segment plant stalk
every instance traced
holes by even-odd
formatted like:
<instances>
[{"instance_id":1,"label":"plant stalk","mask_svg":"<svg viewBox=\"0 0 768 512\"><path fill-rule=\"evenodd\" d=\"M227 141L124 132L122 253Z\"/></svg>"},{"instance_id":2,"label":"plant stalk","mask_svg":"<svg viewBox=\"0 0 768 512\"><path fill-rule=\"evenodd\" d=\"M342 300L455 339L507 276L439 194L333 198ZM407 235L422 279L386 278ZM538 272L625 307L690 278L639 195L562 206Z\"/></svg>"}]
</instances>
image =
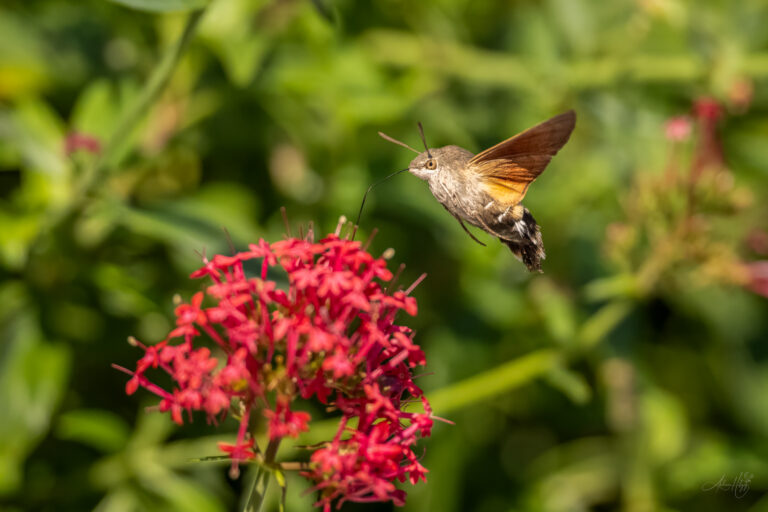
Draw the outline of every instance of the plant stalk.
<instances>
[{"instance_id":1,"label":"plant stalk","mask_svg":"<svg viewBox=\"0 0 768 512\"><path fill-rule=\"evenodd\" d=\"M43 224L40 231L41 235L59 224L73 212L88 194L104 180L123 141L130 136L168 85L175 69L188 47L199 25L205 9L200 9L190 13L180 37L165 54L150 76L135 102L126 109L119 119L102 152L92 165L86 167L75 186L72 195L63 207L53 212Z\"/></svg>"},{"instance_id":2,"label":"plant stalk","mask_svg":"<svg viewBox=\"0 0 768 512\"><path fill-rule=\"evenodd\" d=\"M257 465L257 471L244 512L260 512L265 500L269 484L271 473L271 469L274 464L275 457L277 453L281 439L270 440L265 452L263 464Z\"/></svg>"}]
</instances>

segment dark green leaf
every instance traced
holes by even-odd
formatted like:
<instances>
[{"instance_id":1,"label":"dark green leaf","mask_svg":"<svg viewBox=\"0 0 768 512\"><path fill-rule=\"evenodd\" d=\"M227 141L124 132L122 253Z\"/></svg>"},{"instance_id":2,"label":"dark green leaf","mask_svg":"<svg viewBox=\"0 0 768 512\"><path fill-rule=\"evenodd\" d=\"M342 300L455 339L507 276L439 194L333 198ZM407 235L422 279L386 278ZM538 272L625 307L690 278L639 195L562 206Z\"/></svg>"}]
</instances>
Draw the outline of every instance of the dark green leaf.
<instances>
[{"instance_id":1,"label":"dark green leaf","mask_svg":"<svg viewBox=\"0 0 768 512\"><path fill-rule=\"evenodd\" d=\"M120 417L109 411L96 409L90 410L80 409L62 414L56 429L57 438L80 442L107 453L116 451L126 444L129 434L129 427Z\"/></svg>"},{"instance_id":2,"label":"dark green leaf","mask_svg":"<svg viewBox=\"0 0 768 512\"><path fill-rule=\"evenodd\" d=\"M209 0L108 0L108 1L138 10L152 12L173 12L194 10L203 8L208 5Z\"/></svg>"}]
</instances>

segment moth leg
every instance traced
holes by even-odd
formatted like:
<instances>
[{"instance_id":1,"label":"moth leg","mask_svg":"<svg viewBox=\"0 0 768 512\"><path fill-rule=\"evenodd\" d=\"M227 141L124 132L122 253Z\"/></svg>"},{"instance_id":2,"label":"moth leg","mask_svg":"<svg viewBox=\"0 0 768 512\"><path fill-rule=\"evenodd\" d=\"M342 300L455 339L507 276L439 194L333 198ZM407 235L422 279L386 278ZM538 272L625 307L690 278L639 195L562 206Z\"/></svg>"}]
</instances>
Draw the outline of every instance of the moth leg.
<instances>
[{"instance_id":1,"label":"moth leg","mask_svg":"<svg viewBox=\"0 0 768 512\"><path fill-rule=\"evenodd\" d=\"M505 239L506 237L490 227L482 218L483 217L478 216L477 219L482 225L482 228L488 233L500 239Z\"/></svg>"},{"instance_id":2,"label":"moth leg","mask_svg":"<svg viewBox=\"0 0 768 512\"><path fill-rule=\"evenodd\" d=\"M476 238L468 229L463 222L463 220L459 217L455 215L453 216L457 219L461 226L468 235L476 242L482 246L486 247L486 244L485 244Z\"/></svg>"},{"instance_id":3,"label":"moth leg","mask_svg":"<svg viewBox=\"0 0 768 512\"><path fill-rule=\"evenodd\" d=\"M487 246L475 237L468 229L463 222L461 218L449 209L443 204L441 204L453 217L457 219L464 231L476 242L482 246Z\"/></svg>"}]
</instances>

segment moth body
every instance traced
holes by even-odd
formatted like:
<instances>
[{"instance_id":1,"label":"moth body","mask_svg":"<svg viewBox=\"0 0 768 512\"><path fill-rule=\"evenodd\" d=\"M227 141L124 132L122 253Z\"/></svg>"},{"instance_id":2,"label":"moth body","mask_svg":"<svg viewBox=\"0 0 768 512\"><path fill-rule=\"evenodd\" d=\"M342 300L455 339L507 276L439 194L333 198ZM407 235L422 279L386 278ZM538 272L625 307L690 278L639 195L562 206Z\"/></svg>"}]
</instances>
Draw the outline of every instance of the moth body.
<instances>
[{"instance_id":1,"label":"moth body","mask_svg":"<svg viewBox=\"0 0 768 512\"><path fill-rule=\"evenodd\" d=\"M545 255L540 229L530 211L521 204L529 186L544 170L552 158L568 140L575 125L575 112L569 111L547 120L476 155L460 147L453 145L436 148L428 148L423 152L411 161L407 171L428 183L431 193L459 222L468 235L484 246L465 226L465 221L497 238L511 249L513 254L525 264L529 271L541 271L541 263ZM412 149L407 145L382 134L388 140Z\"/></svg>"},{"instance_id":2,"label":"moth body","mask_svg":"<svg viewBox=\"0 0 768 512\"><path fill-rule=\"evenodd\" d=\"M409 172L419 178L428 182L431 193L454 217L481 229L493 236L509 247L513 254L532 271L541 271L541 260L546 258L539 226L528 210L520 204L508 204L500 203L484 190L480 180L474 179L468 169L470 160L476 155L460 147L453 145L440 148L430 148L413 159L409 167Z\"/></svg>"}]
</instances>

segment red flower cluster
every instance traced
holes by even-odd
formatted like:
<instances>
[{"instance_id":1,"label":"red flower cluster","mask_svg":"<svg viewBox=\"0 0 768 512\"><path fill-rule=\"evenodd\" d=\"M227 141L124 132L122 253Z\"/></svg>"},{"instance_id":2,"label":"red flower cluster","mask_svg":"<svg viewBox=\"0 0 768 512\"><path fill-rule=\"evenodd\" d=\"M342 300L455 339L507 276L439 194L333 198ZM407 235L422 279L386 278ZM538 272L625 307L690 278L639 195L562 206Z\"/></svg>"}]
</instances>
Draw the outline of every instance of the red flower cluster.
<instances>
[{"instance_id":1,"label":"red flower cluster","mask_svg":"<svg viewBox=\"0 0 768 512\"><path fill-rule=\"evenodd\" d=\"M209 277L213 283L176 309L176 326L164 341L151 347L135 342L145 353L131 374L125 391L132 395L140 386L160 396L159 410L170 411L173 420L181 425L184 411L205 411L212 422L231 414L240 421L237 443L219 447L232 458L234 471L238 462L262 457L250 433L255 412L262 411L270 440L296 436L309 428L310 414L293 409L296 398L315 399L340 411L342 416L336 437L315 451L303 474L314 482L321 495L317 505L329 510L333 501L391 501L402 505L406 493L394 487L395 480L416 482L426 474L413 451L418 438L429 436L433 421L427 400L412 379L411 368L425 363L423 351L413 342L411 330L394 322L400 309L414 316L418 310L409 290L388 292L381 284L393 279L384 259L372 257L359 243L332 235L319 242L293 238L270 244L262 240L234 256L216 255L190 277ZM175 386L170 392L150 382L145 373L159 367L172 377ZM248 277L243 263L260 259L260 277ZM403 411L405 401L421 399L425 413ZM287 289L281 289L267 275L287 274ZM215 350L198 345L206 337ZM213 306L203 306L206 294Z\"/></svg>"}]
</instances>

